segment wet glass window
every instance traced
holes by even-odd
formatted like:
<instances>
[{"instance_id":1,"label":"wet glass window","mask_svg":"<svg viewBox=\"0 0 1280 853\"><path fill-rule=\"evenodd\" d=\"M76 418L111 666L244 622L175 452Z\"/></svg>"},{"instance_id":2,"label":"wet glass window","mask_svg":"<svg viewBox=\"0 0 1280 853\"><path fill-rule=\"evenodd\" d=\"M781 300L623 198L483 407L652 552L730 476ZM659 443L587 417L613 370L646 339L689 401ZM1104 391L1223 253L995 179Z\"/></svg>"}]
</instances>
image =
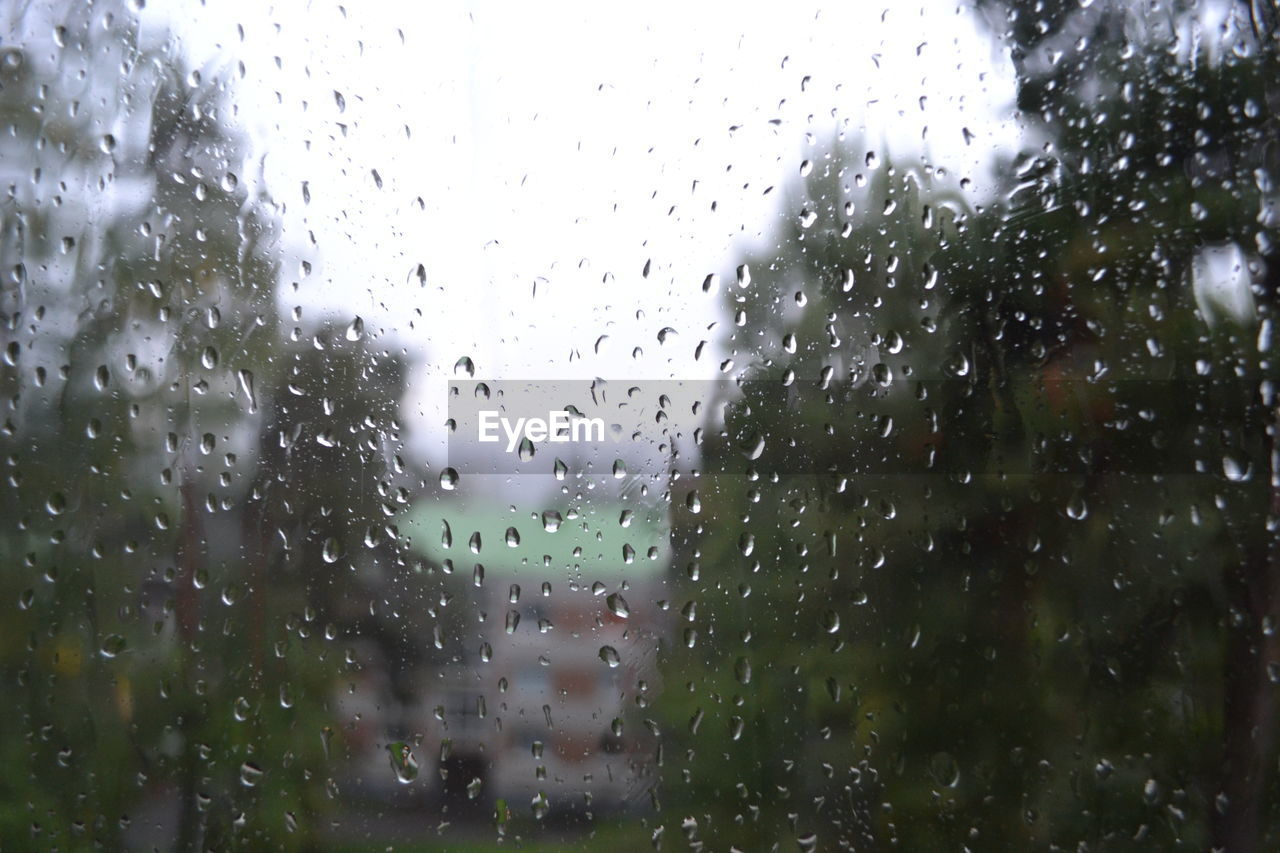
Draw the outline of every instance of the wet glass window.
<instances>
[{"instance_id":1,"label":"wet glass window","mask_svg":"<svg viewBox=\"0 0 1280 853\"><path fill-rule=\"evenodd\" d=\"M222 3L54 0L0 7L0 794L0 847L6 850L281 851L1222 850L1280 850L1280 409L1280 10L1272 0L999 0L814 6Z\"/></svg>"}]
</instances>

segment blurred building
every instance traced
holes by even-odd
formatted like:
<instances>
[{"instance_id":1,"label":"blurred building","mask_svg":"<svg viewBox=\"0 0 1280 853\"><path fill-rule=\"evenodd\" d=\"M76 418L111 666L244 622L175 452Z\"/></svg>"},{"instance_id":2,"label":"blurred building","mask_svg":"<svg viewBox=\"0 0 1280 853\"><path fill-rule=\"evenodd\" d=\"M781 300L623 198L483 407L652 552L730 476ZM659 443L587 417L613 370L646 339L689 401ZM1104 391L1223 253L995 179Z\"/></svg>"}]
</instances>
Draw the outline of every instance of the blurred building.
<instances>
[{"instance_id":1,"label":"blurred building","mask_svg":"<svg viewBox=\"0 0 1280 853\"><path fill-rule=\"evenodd\" d=\"M362 710L364 736L352 744L367 794L406 785L456 819L489 820L499 800L512 809L552 814L617 812L641 800L651 786L657 740L645 709L657 689L657 654L670 550L666 509L602 498L580 508L521 513L494 499L443 504L426 499L411 514L405 530L420 561L427 618L419 641L424 661L382 692L392 701Z\"/></svg>"}]
</instances>

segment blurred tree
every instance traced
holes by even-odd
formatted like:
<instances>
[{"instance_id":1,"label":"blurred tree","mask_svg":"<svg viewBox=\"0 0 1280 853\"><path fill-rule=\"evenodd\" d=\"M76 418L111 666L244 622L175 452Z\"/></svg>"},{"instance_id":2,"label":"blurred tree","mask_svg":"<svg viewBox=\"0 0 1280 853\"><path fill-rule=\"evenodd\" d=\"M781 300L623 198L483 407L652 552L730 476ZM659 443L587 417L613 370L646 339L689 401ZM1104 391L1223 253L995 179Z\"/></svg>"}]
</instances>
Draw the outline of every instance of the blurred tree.
<instances>
[{"instance_id":1,"label":"blurred tree","mask_svg":"<svg viewBox=\"0 0 1280 853\"><path fill-rule=\"evenodd\" d=\"M700 832L729 840L809 835L858 846L898 842L907 848L1155 845L1260 850L1276 846L1275 617L1277 494L1274 363L1269 355L1277 291L1275 160L1277 73L1274 31L1251 26L1248 5L1224 5L1226 26L1208 33L1201 7L1036 3L985 6L1019 68L1019 106L1031 147L999 165L997 184L981 196L941 163L901 163L855 139L837 139L785 205L789 218L770 251L748 258L728 293L739 387L729 396L724 429L705 440L697 502L676 495L695 643L668 663L688 673L688 689L663 698L673 727L665 800L681 813L706 813ZM1244 282L1231 300L1213 296L1212 281Z\"/></svg>"},{"instance_id":2,"label":"blurred tree","mask_svg":"<svg viewBox=\"0 0 1280 853\"><path fill-rule=\"evenodd\" d=\"M328 651L353 625L331 614L354 569L394 553L393 514L406 498L392 482L403 369L398 357L371 353L358 329L287 330L276 308L280 262L275 211L233 120L228 72L189 67L167 32L149 33L121 2L11 8L0 63L0 171L4 179L0 266L4 271L4 455L9 488L0 497L0 552L12 570L0 577L0 595L19 610L0 624L0 669L16 718L0 732L0 751L8 771L0 780L0 846L217 848L235 843L303 848L315 844L336 789L329 751L342 743L329 700L355 659ZM367 539L384 550L357 545L356 528Z\"/></svg>"}]
</instances>

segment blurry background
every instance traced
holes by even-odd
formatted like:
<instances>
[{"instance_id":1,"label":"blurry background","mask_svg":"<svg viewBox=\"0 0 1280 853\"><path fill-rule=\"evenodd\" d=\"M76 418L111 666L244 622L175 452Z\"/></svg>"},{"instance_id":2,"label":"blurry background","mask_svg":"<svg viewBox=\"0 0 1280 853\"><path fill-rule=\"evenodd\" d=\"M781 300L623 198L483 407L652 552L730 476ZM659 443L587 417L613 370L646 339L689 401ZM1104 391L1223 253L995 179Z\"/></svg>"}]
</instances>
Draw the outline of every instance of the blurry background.
<instances>
[{"instance_id":1,"label":"blurry background","mask_svg":"<svg viewBox=\"0 0 1280 853\"><path fill-rule=\"evenodd\" d=\"M9 708L0 732L0 844L6 849L743 849L1274 849L1280 842L1278 755L1280 469L1273 332L1280 279L1277 8L1270 2L988 2L914 7L542 9L517 4L404 10L395 4L222 6L101 2L14 2L0 10L0 316L3 320L0 676ZM481 474L448 458L448 388L524 379L612 393L635 446L518 474ZM663 382L707 389L696 399L662 397Z\"/></svg>"}]
</instances>

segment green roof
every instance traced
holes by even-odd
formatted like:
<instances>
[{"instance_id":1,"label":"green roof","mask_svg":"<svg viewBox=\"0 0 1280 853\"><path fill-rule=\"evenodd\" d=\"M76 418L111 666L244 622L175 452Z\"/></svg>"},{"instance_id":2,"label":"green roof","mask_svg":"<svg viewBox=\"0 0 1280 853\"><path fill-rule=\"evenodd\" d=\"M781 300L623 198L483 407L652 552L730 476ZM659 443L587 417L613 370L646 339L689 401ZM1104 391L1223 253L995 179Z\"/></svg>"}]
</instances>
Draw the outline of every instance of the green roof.
<instances>
[{"instance_id":1,"label":"green roof","mask_svg":"<svg viewBox=\"0 0 1280 853\"><path fill-rule=\"evenodd\" d=\"M510 506L495 502L469 506L451 501L425 501L411 510L401 532L411 538L412 549L435 565L450 559L456 571L469 573L476 562L484 565L486 575L518 576L528 572L528 581L550 579L548 573L565 571L589 584L599 580L646 578L664 573L670 563L669 526L665 507L626 506L611 501L598 506L554 510L563 518L556 530L554 523L544 525L542 512L512 511ZM480 552L474 554L469 544L475 532L480 534ZM519 544L508 544L508 529L516 530ZM443 544L446 520L453 542L447 547ZM624 526L623 512L632 511Z\"/></svg>"}]
</instances>

